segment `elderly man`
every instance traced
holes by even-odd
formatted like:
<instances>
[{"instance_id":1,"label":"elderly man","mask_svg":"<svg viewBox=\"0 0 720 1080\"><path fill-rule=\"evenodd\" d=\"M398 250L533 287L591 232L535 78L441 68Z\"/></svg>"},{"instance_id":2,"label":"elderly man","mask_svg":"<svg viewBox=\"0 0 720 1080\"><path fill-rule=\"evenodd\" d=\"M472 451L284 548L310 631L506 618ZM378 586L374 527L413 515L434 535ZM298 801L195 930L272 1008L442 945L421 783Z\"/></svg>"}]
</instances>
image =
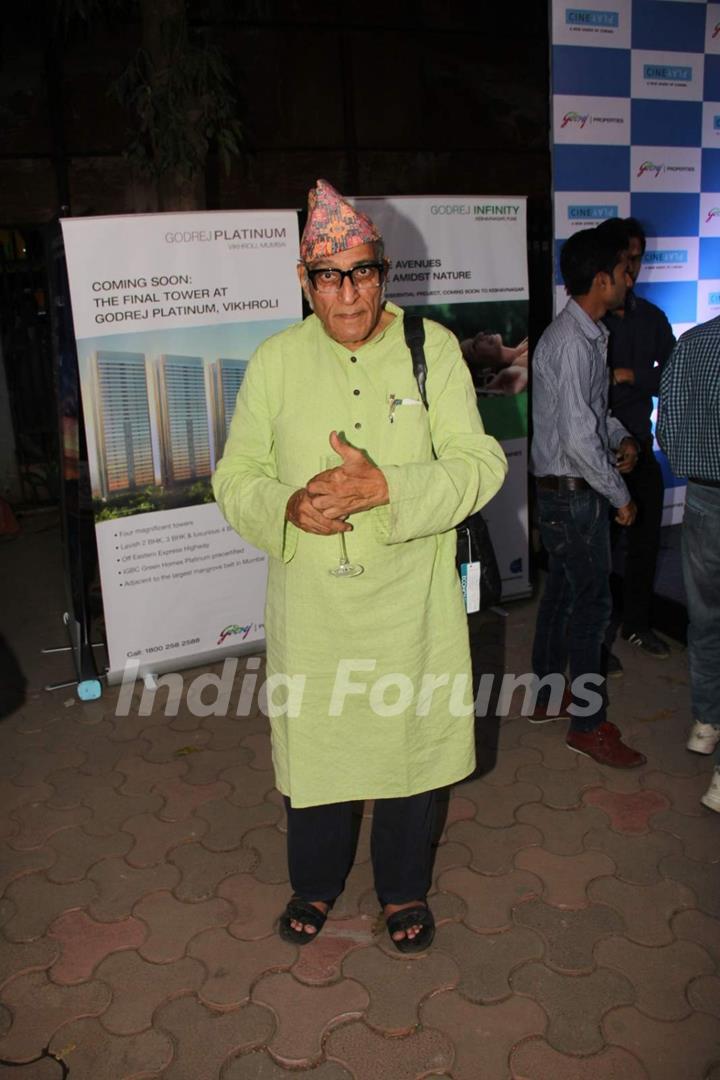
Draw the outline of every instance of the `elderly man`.
<instances>
[{"instance_id":1,"label":"elderly man","mask_svg":"<svg viewBox=\"0 0 720 1080\"><path fill-rule=\"evenodd\" d=\"M301 240L299 279L314 315L262 343L250 362L213 489L228 523L270 556L266 613L267 675L303 688L279 704L269 695L275 774L287 808L289 874L294 893L279 923L280 936L301 945L313 939L342 888L353 857L353 800L375 800L371 846L376 889L393 943L404 953L428 947L435 927L425 899L430 884L435 791L468 775L474 768L473 707L466 617L455 562L455 525L497 493L507 470L500 444L483 432L470 376L453 335L435 323L425 322L428 412L422 405L404 338L402 310L383 299L386 268L381 237L372 222L343 199L329 183L320 179L309 197L309 217Z\"/></svg>"}]
</instances>

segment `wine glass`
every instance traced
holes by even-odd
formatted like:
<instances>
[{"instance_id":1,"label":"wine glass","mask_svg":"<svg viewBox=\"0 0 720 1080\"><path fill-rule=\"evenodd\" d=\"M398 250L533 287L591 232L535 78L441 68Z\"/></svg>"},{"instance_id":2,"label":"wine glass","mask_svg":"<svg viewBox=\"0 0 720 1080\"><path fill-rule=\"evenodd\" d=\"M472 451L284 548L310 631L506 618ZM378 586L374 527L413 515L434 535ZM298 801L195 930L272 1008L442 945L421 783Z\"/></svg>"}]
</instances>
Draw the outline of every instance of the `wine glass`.
<instances>
[{"instance_id":1,"label":"wine glass","mask_svg":"<svg viewBox=\"0 0 720 1080\"><path fill-rule=\"evenodd\" d=\"M338 535L340 551L339 552L339 561L337 565L329 569L329 573L333 576L338 577L353 577L361 575L364 571L364 567L358 563L351 563L348 556L346 544L345 533L341 531ZM322 470L324 471L333 469L339 466L340 462L337 455L328 455L322 459Z\"/></svg>"}]
</instances>

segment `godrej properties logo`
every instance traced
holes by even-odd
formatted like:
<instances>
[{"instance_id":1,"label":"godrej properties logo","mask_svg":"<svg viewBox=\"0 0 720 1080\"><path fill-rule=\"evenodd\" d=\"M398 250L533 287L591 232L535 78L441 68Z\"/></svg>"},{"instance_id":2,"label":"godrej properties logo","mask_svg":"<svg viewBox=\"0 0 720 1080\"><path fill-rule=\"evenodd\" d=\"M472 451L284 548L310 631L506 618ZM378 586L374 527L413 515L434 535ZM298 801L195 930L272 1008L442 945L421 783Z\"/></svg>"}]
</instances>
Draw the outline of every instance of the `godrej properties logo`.
<instances>
[{"instance_id":1,"label":"godrej properties logo","mask_svg":"<svg viewBox=\"0 0 720 1080\"><path fill-rule=\"evenodd\" d=\"M636 176L641 177L647 173L653 174L656 179L665 171L665 164L657 164L649 160L645 160L639 167Z\"/></svg>"},{"instance_id":2,"label":"godrej properties logo","mask_svg":"<svg viewBox=\"0 0 720 1080\"><path fill-rule=\"evenodd\" d=\"M585 127L589 118L589 114L581 114L575 111L569 111L564 114L561 124L561 128L565 128L571 124L577 124L581 130Z\"/></svg>"},{"instance_id":3,"label":"godrej properties logo","mask_svg":"<svg viewBox=\"0 0 720 1080\"><path fill-rule=\"evenodd\" d=\"M712 219L716 218L720 218L720 207L713 207L708 213L707 217L705 220L705 224L708 224Z\"/></svg>"},{"instance_id":4,"label":"godrej properties logo","mask_svg":"<svg viewBox=\"0 0 720 1080\"><path fill-rule=\"evenodd\" d=\"M718 22L715 26L712 33L712 39L713 39L717 38L720 33L720 22Z\"/></svg>"},{"instance_id":5,"label":"godrej properties logo","mask_svg":"<svg viewBox=\"0 0 720 1080\"><path fill-rule=\"evenodd\" d=\"M251 623L244 626L233 624L229 624L220 631L218 636L217 645L222 645L229 636L240 636L240 640L245 640L251 631L255 628L255 624Z\"/></svg>"}]
</instances>

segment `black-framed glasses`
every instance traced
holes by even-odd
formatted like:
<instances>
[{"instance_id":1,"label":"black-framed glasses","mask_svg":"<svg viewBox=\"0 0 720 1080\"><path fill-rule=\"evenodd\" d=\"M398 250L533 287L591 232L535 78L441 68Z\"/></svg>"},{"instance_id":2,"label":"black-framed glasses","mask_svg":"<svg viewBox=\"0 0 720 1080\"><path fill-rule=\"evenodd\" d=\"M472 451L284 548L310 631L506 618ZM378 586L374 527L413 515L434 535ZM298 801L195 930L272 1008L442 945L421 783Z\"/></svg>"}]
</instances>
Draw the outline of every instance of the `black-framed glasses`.
<instances>
[{"instance_id":1,"label":"black-framed glasses","mask_svg":"<svg viewBox=\"0 0 720 1080\"><path fill-rule=\"evenodd\" d=\"M376 288L380 286L385 266L383 262L361 263L348 270L326 267L312 269L306 268L307 274L314 289L319 292L328 293L333 293L341 290L345 279L349 278L354 288L360 290Z\"/></svg>"}]
</instances>

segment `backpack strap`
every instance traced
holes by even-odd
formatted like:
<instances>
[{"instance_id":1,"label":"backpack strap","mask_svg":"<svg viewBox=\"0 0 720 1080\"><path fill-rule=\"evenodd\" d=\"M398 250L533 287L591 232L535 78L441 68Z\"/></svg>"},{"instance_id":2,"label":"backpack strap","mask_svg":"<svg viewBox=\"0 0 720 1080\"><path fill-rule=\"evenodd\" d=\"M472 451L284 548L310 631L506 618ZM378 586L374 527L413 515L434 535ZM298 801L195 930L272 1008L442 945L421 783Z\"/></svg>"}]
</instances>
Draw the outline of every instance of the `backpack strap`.
<instances>
[{"instance_id":1,"label":"backpack strap","mask_svg":"<svg viewBox=\"0 0 720 1080\"><path fill-rule=\"evenodd\" d=\"M422 316L414 315L405 315L403 322L405 341L411 353L414 374L423 405L428 409L428 404L425 385L427 376L427 367L424 350L425 333Z\"/></svg>"}]
</instances>

